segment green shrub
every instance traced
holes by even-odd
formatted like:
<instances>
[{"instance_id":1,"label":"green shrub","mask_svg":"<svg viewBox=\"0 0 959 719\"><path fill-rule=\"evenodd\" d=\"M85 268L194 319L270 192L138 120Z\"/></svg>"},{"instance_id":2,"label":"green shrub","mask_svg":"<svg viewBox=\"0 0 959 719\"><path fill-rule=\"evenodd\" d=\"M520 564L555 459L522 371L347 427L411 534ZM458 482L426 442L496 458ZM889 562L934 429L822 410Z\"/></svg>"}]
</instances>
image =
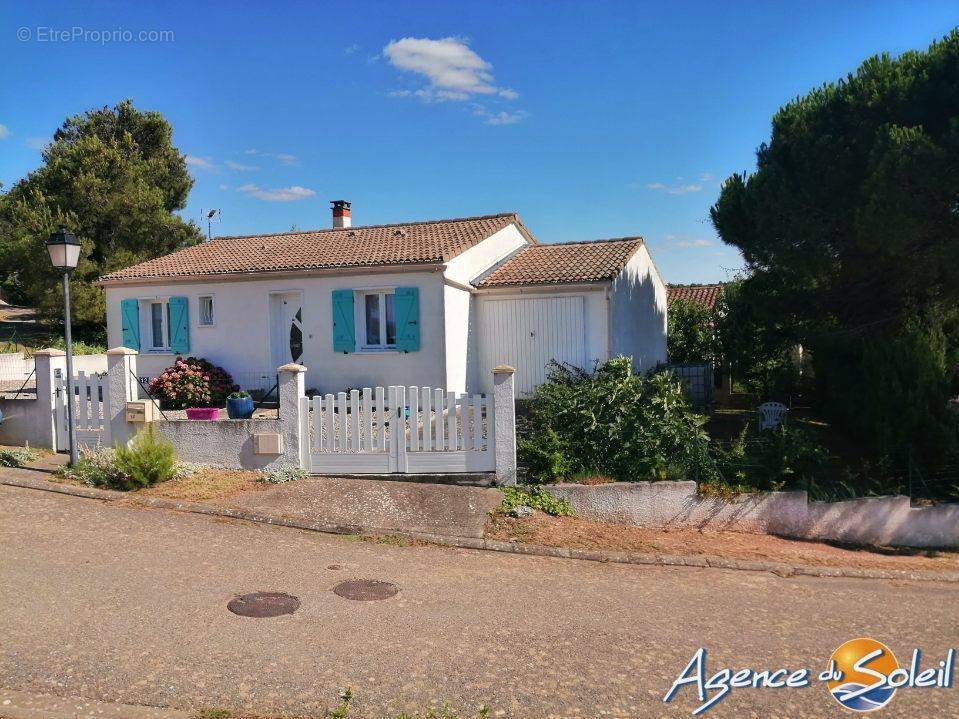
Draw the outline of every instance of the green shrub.
<instances>
[{"instance_id":1,"label":"green shrub","mask_svg":"<svg viewBox=\"0 0 959 719\"><path fill-rule=\"evenodd\" d=\"M125 478L120 488L127 490L145 487L174 478L177 472L176 456L173 444L156 436L152 426L148 425L146 429L140 431L127 446L116 445L115 450L115 468Z\"/></svg>"},{"instance_id":2,"label":"green shrub","mask_svg":"<svg viewBox=\"0 0 959 719\"><path fill-rule=\"evenodd\" d=\"M126 479L115 466L115 453L113 449L99 447L95 449L80 448L78 463L72 467L64 465L57 471L63 476L75 479L89 486L114 489L122 489Z\"/></svg>"},{"instance_id":3,"label":"green shrub","mask_svg":"<svg viewBox=\"0 0 959 719\"><path fill-rule=\"evenodd\" d=\"M520 462L528 468L530 478L538 482L552 482L569 475L598 474L624 481L679 479L705 480L716 476L716 467L709 454L709 439L703 427L706 419L692 410L680 379L668 371L658 371L642 376L633 374L630 357L616 357L599 366L591 373L582 369L552 364L547 382L539 386L531 399L529 416L518 445Z\"/></svg>"},{"instance_id":4,"label":"green shrub","mask_svg":"<svg viewBox=\"0 0 959 719\"><path fill-rule=\"evenodd\" d=\"M533 486L529 487L504 487L500 488L504 495L500 508L500 512L507 513L519 506L525 506L536 509L553 516L574 516L575 512L567 500L556 498L541 486Z\"/></svg>"},{"instance_id":5,"label":"green shrub","mask_svg":"<svg viewBox=\"0 0 959 719\"><path fill-rule=\"evenodd\" d=\"M785 425L759 432L750 423L728 446L716 445L715 453L723 484L727 485L732 491L777 491L785 489L810 489L828 475L830 457L828 451L811 437L808 432L800 428Z\"/></svg>"},{"instance_id":6,"label":"green shrub","mask_svg":"<svg viewBox=\"0 0 959 719\"><path fill-rule=\"evenodd\" d=\"M0 466L7 467L22 467L23 465L38 459L39 455L36 451L27 447L22 448L0 449Z\"/></svg>"}]
</instances>

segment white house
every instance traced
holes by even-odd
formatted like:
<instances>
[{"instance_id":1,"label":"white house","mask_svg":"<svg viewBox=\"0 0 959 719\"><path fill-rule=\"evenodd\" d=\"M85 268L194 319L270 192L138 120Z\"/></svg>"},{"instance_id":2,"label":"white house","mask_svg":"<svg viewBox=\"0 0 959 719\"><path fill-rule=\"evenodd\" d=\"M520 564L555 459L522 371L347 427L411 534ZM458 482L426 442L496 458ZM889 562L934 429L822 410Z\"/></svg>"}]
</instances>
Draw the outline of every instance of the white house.
<instances>
[{"instance_id":1,"label":"white house","mask_svg":"<svg viewBox=\"0 0 959 719\"><path fill-rule=\"evenodd\" d=\"M219 238L106 275L99 281L105 287L109 346L124 345L139 350L139 374L153 377L180 355L200 356L228 370L242 387L271 387L276 367L293 361L308 366L307 387L326 393L357 387L397 384L440 387L457 392L488 392L492 367L504 363L517 367L517 393L525 393L544 380L549 359L586 367L619 354L631 355L638 370L666 361L666 288L641 237L562 244L539 244L515 213L388 225L351 227L349 202L334 201L332 229Z\"/></svg>"}]
</instances>

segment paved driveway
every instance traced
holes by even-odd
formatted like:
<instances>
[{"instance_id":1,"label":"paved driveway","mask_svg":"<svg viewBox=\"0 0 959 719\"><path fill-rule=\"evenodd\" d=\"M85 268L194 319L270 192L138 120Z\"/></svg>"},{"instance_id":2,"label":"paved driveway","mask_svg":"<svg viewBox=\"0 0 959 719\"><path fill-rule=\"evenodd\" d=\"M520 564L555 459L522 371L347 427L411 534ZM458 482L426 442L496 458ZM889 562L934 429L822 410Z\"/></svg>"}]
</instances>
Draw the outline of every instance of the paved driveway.
<instances>
[{"instance_id":1,"label":"paved driveway","mask_svg":"<svg viewBox=\"0 0 959 719\"><path fill-rule=\"evenodd\" d=\"M486 703L507 717L688 717L694 705L690 692L664 707L661 697L700 645L710 648L710 666L822 668L835 646L864 634L886 642L905 659L915 645L934 658L959 644L959 599L955 585L843 579L782 578L768 574L707 569L638 567L429 547L398 547L211 517L136 508L3 486L0 494L0 685L26 691L70 694L118 702L186 707L245 707L265 712L323 713L343 687L352 687L358 698L355 717L377 717L446 700L464 709ZM836 717L844 715L820 685L797 690L737 690L706 717ZM959 690L900 690L882 717L959 716ZM300 597L303 606L294 616L248 620L225 611L232 596L258 590L288 591ZM329 591L337 582L352 577L391 580L402 588L397 598L380 602L351 602Z\"/></svg>"}]
</instances>

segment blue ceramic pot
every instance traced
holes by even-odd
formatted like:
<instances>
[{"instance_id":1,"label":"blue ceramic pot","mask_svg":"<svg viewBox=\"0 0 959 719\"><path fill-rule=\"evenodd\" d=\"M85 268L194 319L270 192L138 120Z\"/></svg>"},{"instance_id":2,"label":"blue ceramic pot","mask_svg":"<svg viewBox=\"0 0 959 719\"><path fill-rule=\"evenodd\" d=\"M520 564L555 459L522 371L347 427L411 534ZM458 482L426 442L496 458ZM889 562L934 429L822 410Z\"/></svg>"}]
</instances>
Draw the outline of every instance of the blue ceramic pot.
<instances>
[{"instance_id":1,"label":"blue ceramic pot","mask_svg":"<svg viewBox=\"0 0 959 719\"><path fill-rule=\"evenodd\" d=\"M253 401L251 397L243 397L241 398L227 398L227 410L229 419L248 419L252 416L254 409Z\"/></svg>"}]
</instances>

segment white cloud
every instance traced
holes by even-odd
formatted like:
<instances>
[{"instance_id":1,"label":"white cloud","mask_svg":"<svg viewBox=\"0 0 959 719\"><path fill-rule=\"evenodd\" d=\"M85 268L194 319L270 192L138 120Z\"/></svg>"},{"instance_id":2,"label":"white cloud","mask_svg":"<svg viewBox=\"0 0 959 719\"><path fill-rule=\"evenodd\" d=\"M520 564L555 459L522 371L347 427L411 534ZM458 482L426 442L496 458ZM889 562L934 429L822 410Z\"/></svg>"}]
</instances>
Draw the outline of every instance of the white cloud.
<instances>
[{"instance_id":1,"label":"white cloud","mask_svg":"<svg viewBox=\"0 0 959 719\"><path fill-rule=\"evenodd\" d=\"M216 169L216 165L210 157L197 156L188 154L186 157L186 163L187 165L198 169L211 171Z\"/></svg>"},{"instance_id":2,"label":"white cloud","mask_svg":"<svg viewBox=\"0 0 959 719\"><path fill-rule=\"evenodd\" d=\"M277 201L282 202L302 200L317 195L314 190L300 186L295 185L285 188L264 189L254 184L246 184L237 188L237 191L264 201Z\"/></svg>"},{"instance_id":3,"label":"white cloud","mask_svg":"<svg viewBox=\"0 0 959 719\"><path fill-rule=\"evenodd\" d=\"M484 123L491 125L510 125L518 123L528 115L527 111L520 110L513 112L502 111L490 114L484 119Z\"/></svg>"},{"instance_id":4,"label":"white cloud","mask_svg":"<svg viewBox=\"0 0 959 719\"><path fill-rule=\"evenodd\" d=\"M42 152L50 142L47 138L37 137L30 137L25 140L24 143L28 148Z\"/></svg>"},{"instance_id":5,"label":"white cloud","mask_svg":"<svg viewBox=\"0 0 959 719\"><path fill-rule=\"evenodd\" d=\"M220 184L219 187L220 190L229 190L233 187L232 186L228 184Z\"/></svg>"},{"instance_id":6,"label":"white cloud","mask_svg":"<svg viewBox=\"0 0 959 719\"><path fill-rule=\"evenodd\" d=\"M274 159L285 165L294 165L298 163L298 159L295 155L288 153L281 153L263 152L257 149L247 149L244 154L253 155Z\"/></svg>"},{"instance_id":7,"label":"white cloud","mask_svg":"<svg viewBox=\"0 0 959 719\"><path fill-rule=\"evenodd\" d=\"M670 185L659 182L651 183L646 184L646 188L651 190L662 191L668 194L677 195L683 195L703 190L703 184L692 184L682 183L682 178L677 178L680 180L678 183Z\"/></svg>"},{"instance_id":8,"label":"white cloud","mask_svg":"<svg viewBox=\"0 0 959 719\"><path fill-rule=\"evenodd\" d=\"M8 127L4 124L0 124L0 139L5 139L11 135L10 131Z\"/></svg>"},{"instance_id":9,"label":"white cloud","mask_svg":"<svg viewBox=\"0 0 959 719\"><path fill-rule=\"evenodd\" d=\"M408 37L397 41L392 41L384 47L383 54L397 69L422 75L428 79L431 87L436 90L451 92L456 95L493 94L498 91L493 83L492 66L460 40L450 37L438 40Z\"/></svg>"},{"instance_id":10,"label":"white cloud","mask_svg":"<svg viewBox=\"0 0 959 719\"><path fill-rule=\"evenodd\" d=\"M345 55L352 55L361 49L360 45L355 43L345 47L343 51Z\"/></svg>"},{"instance_id":11,"label":"white cloud","mask_svg":"<svg viewBox=\"0 0 959 719\"><path fill-rule=\"evenodd\" d=\"M254 171L260 169L256 166L243 164L232 161L227 161L226 166L230 169L236 171Z\"/></svg>"},{"instance_id":12,"label":"white cloud","mask_svg":"<svg viewBox=\"0 0 959 719\"><path fill-rule=\"evenodd\" d=\"M678 236L670 234L665 236L665 240L673 246L681 248L699 248L712 246L715 243L711 240L703 238L695 238L687 236Z\"/></svg>"},{"instance_id":13,"label":"white cloud","mask_svg":"<svg viewBox=\"0 0 959 719\"><path fill-rule=\"evenodd\" d=\"M497 111L475 101L486 97L493 102L519 99L519 92L512 88L498 86L492 72L492 65L477 54L464 40L452 37L440 39L406 37L389 43L383 49L382 56L400 71L416 74L426 81L416 89L397 89L388 94L392 97L414 98L426 103L473 101L473 113L489 125L514 125L529 114L525 111Z\"/></svg>"},{"instance_id":14,"label":"white cloud","mask_svg":"<svg viewBox=\"0 0 959 719\"><path fill-rule=\"evenodd\" d=\"M413 95L429 100L466 100L475 95L497 95L510 101L520 96L515 90L496 86L492 70L492 65L471 49L465 41L450 36L439 40L407 37L387 44L383 50L383 55L395 67L405 72L417 73L427 79L429 84L419 91L396 95L407 96Z\"/></svg>"}]
</instances>

